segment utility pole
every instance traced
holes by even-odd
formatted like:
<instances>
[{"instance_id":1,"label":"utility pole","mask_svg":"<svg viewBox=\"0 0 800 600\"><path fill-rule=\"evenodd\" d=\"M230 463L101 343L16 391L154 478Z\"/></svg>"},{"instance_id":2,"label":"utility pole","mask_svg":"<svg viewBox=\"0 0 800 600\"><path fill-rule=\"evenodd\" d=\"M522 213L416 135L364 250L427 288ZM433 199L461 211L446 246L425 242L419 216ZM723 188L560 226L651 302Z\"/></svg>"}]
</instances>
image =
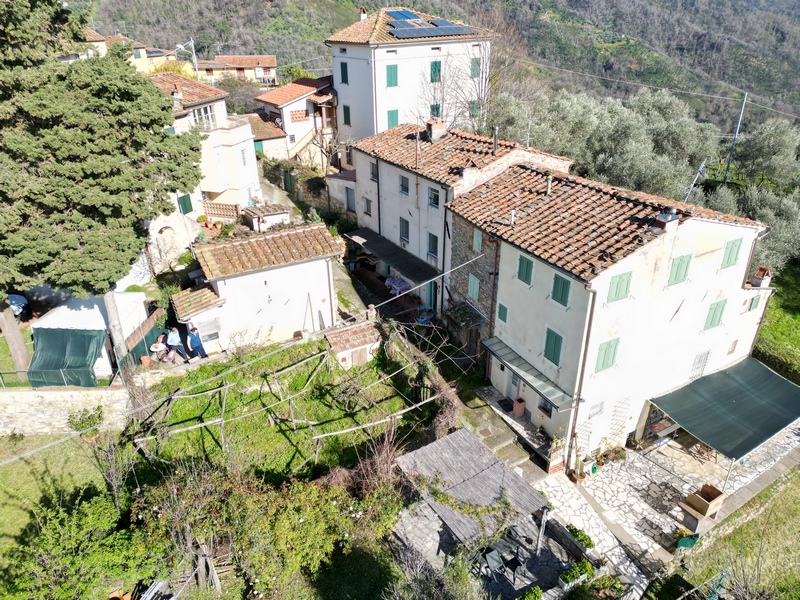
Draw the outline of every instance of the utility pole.
<instances>
[{"instance_id":1,"label":"utility pole","mask_svg":"<svg viewBox=\"0 0 800 600\"><path fill-rule=\"evenodd\" d=\"M723 185L726 184L728 176L730 166L734 152L735 148L736 140L738 135L742 120L746 102L748 94L745 92L741 109L732 144L728 159L724 176L723 181Z\"/></svg>"}]
</instances>

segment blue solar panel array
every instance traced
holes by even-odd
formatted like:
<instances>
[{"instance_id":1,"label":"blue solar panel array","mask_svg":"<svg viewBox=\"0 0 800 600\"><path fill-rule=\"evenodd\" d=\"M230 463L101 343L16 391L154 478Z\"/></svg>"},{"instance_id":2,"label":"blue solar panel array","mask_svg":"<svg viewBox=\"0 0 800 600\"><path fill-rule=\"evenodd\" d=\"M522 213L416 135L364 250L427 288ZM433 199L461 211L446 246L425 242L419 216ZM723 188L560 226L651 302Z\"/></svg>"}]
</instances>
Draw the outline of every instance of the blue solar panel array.
<instances>
[{"instance_id":1,"label":"blue solar panel array","mask_svg":"<svg viewBox=\"0 0 800 600\"><path fill-rule=\"evenodd\" d=\"M399 20L417 20L421 18L414 13L406 10L400 11L388 11L387 13L392 19Z\"/></svg>"},{"instance_id":2,"label":"blue solar panel array","mask_svg":"<svg viewBox=\"0 0 800 600\"><path fill-rule=\"evenodd\" d=\"M390 30L388 33L399 39L421 38L472 34L476 31L470 27L453 25L451 26L421 27L406 28L406 27Z\"/></svg>"}]
</instances>

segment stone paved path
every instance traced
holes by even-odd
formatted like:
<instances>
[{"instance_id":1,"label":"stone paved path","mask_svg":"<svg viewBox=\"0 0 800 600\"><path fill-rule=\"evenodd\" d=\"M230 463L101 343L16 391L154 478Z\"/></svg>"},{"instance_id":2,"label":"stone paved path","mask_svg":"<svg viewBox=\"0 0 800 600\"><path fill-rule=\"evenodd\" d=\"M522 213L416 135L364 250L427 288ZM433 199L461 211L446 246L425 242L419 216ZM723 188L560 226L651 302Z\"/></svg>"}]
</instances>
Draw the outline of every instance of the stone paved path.
<instances>
[{"instance_id":1,"label":"stone paved path","mask_svg":"<svg viewBox=\"0 0 800 600\"><path fill-rule=\"evenodd\" d=\"M556 473L537 483L534 487L545 494L550 502L558 519L565 524L572 524L586 532L594 542L596 549L604 555L618 576L629 583L631 587L624 598L640 598L650 581L628 557L625 550L586 498L582 495L577 486L570 482L563 473Z\"/></svg>"}]
</instances>

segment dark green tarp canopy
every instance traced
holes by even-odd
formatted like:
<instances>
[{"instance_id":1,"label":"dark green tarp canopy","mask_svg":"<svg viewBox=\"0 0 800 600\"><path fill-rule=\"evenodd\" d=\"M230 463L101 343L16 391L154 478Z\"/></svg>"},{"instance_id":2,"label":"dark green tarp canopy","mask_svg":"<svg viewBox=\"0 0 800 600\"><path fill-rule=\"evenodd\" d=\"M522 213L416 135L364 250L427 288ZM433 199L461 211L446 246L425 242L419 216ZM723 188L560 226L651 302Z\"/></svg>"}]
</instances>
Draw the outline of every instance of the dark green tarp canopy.
<instances>
[{"instance_id":1,"label":"dark green tarp canopy","mask_svg":"<svg viewBox=\"0 0 800 600\"><path fill-rule=\"evenodd\" d=\"M100 330L86 330L34 328L33 332L35 351L28 372L28 379L33 387L68 385L86 387L97 387L97 382L93 367L104 345L106 337L105 332Z\"/></svg>"},{"instance_id":2,"label":"dark green tarp canopy","mask_svg":"<svg viewBox=\"0 0 800 600\"><path fill-rule=\"evenodd\" d=\"M690 434L723 455L733 460L742 458L781 431L800 417L800 387L782 377L752 357L748 357L735 365L724 370L698 379L680 389L658 398L652 399L653 403Z\"/></svg>"}]
</instances>

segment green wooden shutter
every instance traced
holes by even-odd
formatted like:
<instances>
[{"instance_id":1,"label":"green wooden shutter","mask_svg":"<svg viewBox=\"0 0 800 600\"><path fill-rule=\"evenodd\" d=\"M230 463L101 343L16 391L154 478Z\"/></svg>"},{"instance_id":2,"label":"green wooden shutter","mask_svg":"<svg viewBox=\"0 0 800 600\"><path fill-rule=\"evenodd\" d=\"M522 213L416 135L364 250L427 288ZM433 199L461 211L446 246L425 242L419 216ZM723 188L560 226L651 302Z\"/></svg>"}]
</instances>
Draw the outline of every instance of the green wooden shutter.
<instances>
[{"instance_id":1,"label":"green wooden shutter","mask_svg":"<svg viewBox=\"0 0 800 600\"><path fill-rule=\"evenodd\" d=\"M398 87L398 65L387 65L386 69L387 87Z\"/></svg>"},{"instance_id":2,"label":"green wooden shutter","mask_svg":"<svg viewBox=\"0 0 800 600\"><path fill-rule=\"evenodd\" d=\"M507 322L507 320L508 310L506 306L501 303L498 306L498 318L503 322Z\"/></svg>"},{"instance_id":3,"label":"green wooden shutter","mask_svg":"<svg viewBox=\"0 0 800 600\"><path fill-rule=\"evenodd\" d=\"M617 350L619 342L619 338L601 344L599 348L596 366L596 372L602 371L611 367L615 364Z\"/></svg>"},{"instance_id":4,"label":"green wooden shutter","mask_svg":"<svg viewBox=\"0 0 800 600\"><path fill-rule=\"evenodd\" d=\"M721 300L710 305L704 329L707 330L716 327L720 325L725 306L727 301L725 300Z\"/></svg>"},{"instance_id":5,"label":"green wooden shutter","mask_svg":"<svg viewBox=\"0 0 800 600\"><path fill-rule=\"evenodd\" d=\"M757 309L759 305L760 297L761 296L754 296L750 301L748 309L749 311L753 311Z\"/></svg>"},{"instance_id":6,"label":"green wooden shutter","mask_svg":"<svg viewBox=\"0 0 800 600\"><path fill-rule=\"evenodd\" d=\"M263 153L263 141L259 140L254 142L254 147L257 152L259 152Z\"/></svg>"},{"instance_id":7,"label":"green wooden shutter","mask_svg":"<svg viewBox=\"0 0 800 600\"><path fill-rule=\"evenodd\" d=\"M350 107L346 105L343 105L343 121L345 125L351 125L351 122Z\"/></svg>"},{"instance_id":8,"label":"green wooden shutter","mask_svg":"<svg viewBox=\"0 0 800 600\"><path fill-rule=\"evenodd\" d=\"M469 102L469 113L471 117L475 117L478 115L479 111L479 102L476 100Z\"/></svg>"},{"instance_id":9,"label":"green wooden shutter","mask_svg":"<svg viewBox=\"0 0 800 600\"><path fill-rule=\"evenodd\" d=\"M482 248L482 234L480 230L474 228L473 233L473 251L477 253L481 252Z\"/></svg>"},{"instance_id":10,"label":"green wooden shutter","mask_svg":"<svg viewBox=\"0 0 800 600\"><path fill-rule=\"evenodd\" d=\"M472 274L469 274L468 291L468 296L474 300L478 300L479 294L479 288L480 282L478 278Z\"/></svg>"},{"instance_id":11,"label":"green wooden shutter","mask_svg":"<svg viewBox=\"0 0 800 600\"><path fill-rule=\"evenodd\" d=\"M631 271L623 274L617 275L611 278L608 298L608 302L611 302L622 299L627 298L629 294L632 275Z\"/></svg>"},{"instance_id":12,"label":"green wooden shutter","mask_svg":"<svg viewBox=\"0 0 800 600\"><path fill-rule=\"evenodd\" d=\"M430 107L430 117L433 118L439 118L441 115L441 111L440 104L431 104Z\"/></svg>"},{"instance_id":13,"label":"green wooden shutter","mask_svg":"<svg viewBox=\"0 0 800 600\"><path fill-rule=\"evenodd\" d=\"M399 121L398 110L390 110L387 114L387 118L388 128L392 128L397 126Z\"/></svg>"},{"instance_id":14,"label":"green wooden shutter","mask_svg":"<svg viewBox=\"0 0 800 600\"><path fill-rule=\"evenodd\" d=\"M471 59L471 77L474 79L480 77L481 63L481 57L475 57Z\"/></svg>"},{"instance_id":15,"label":"green wooden shutter","mask_svg":"<svg viewBox=\"0 0 800 600\"><path fill-rule=\"evenodd\" d=\"M668 285L672 285L686 281L692 256L690 255L685 255L675 258L672 262Z\"/></svg>"},{"instance_id":16,"label":"green wooden shutter","mask_svg":"<svg viewBox=\"0 0 800 600\"><path fill-rule=\"evenodd\" d=\"M430 76L430 80L433 84L441 81L441 61L432 61L430 67L431 65Z\"/></svg>"},{"instance_id":17,"label":"green wooden shutter","mask_svg":"<svg viewBox=\"0 0 800 600\"><path fill-rule=\"evenodd\" d=\"M533 264L531 260L521 255L520 254L518 265L518 271L517 275L520 280L529 285L531 284L532 278L532 272Z\"/></svg>"},{"instance_id":18,"label":"green wooden shutter","mask_svg":"<svg viewBox=\"0 0 800 600\"><path fill-rule=\"evenodd\" d=\"M348 66L346 62L340 63L341 83L344 84L349 84L348 70Z\"/></svg>"},{"instance_id":19,"label":"green wooden shutter","mask_svg":"<svg viewBox=\"0 0 800 600\"><path fill-rule=\"evenodd\" d=\"M729 267L735 265L738 261L739 252L742 244L742 238L733 240L726 243L722 264L722 268Z\"/></svg>"},{"instance_id":20,"label":"green wooden shutter","mask_svg":"<svg viewBox=\"0 0 800 600\"><path fill-rule=\"evenodd\" d=\"M555 273L553 283L552 298L561 305L567 306L570 288L570 281L567 279Z\"/></svg>"},{"instance_id":21,"label":"green wooden shutter","mask_svg":"<svg viewBox=\"0 0 800 600\"><path fill-rule=\"evenodd\" d=\"M548 328L546 334L546 339L544 356L551 362L556 365L560 365L560 359L563 339L559 334Z\"/></svg>"},{"instance_id":22,"label":"green wooden shutter","mask_svg":"<svg viewBox=\"0 0 800 600\"><path fill-rule=\"evenodd\" d=\"M178 197L178 202L180 211L182 214L186 214L192 212L193 208L192 207L191 199L189 194L185 194Z\"/></svg>"}]
</instances>

